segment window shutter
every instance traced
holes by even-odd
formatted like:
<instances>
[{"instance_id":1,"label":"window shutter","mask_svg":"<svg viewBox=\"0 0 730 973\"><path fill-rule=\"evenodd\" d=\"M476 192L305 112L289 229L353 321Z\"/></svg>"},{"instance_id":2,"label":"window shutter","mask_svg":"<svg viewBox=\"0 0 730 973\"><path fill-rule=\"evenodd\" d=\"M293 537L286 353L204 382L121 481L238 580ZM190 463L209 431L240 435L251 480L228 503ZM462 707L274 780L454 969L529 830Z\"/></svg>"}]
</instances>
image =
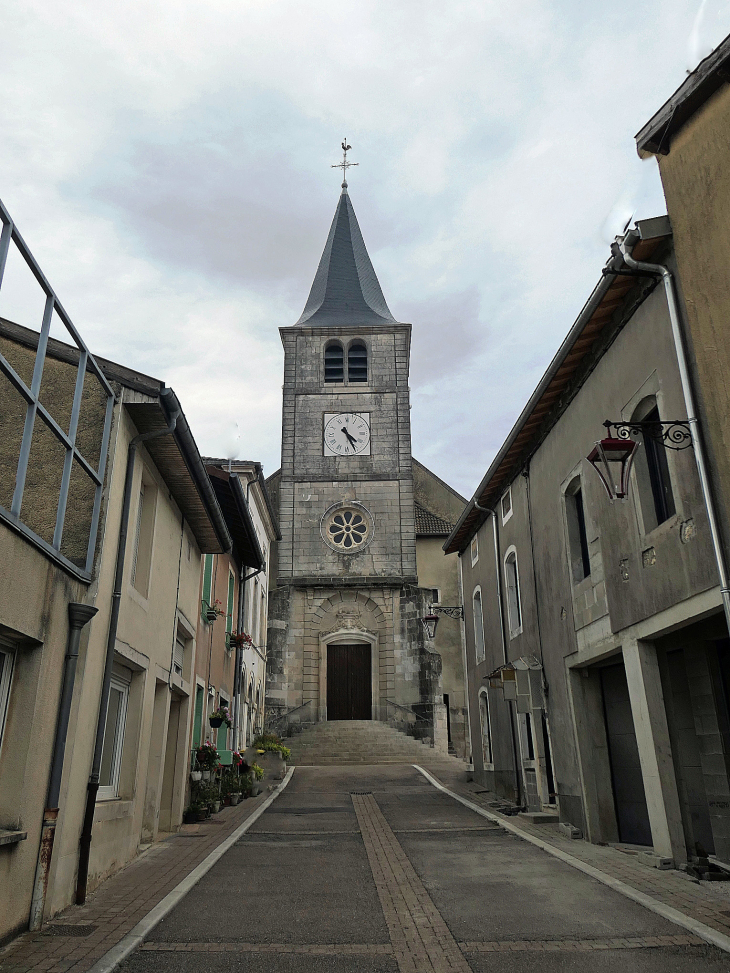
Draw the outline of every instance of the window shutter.
<instances>
[{"instance_id":1,"label":"window shutter","mask_svg":"<svg viewBox=\"0 0 730 973\"><path fill-rule=\"evenodd\" d=\"M142 483L140 490L135 534L134 547L131 572L131 584L135 585L139 550L140 535L144 503L144 483Z\"/></svg>"}]
</instances>

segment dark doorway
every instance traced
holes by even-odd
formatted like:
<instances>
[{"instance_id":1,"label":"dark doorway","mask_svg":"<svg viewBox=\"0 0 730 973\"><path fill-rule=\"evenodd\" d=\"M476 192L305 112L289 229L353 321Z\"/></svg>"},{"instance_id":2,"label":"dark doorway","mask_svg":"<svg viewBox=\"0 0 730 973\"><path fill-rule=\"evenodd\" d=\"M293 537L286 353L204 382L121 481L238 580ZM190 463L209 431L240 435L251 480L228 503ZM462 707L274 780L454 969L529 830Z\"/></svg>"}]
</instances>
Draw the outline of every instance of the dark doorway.
<instances>
[{"instance_id":1,"label":"dark doorway","mask_svg":"<svg viewBox=\"0 0 730 973\"><path fill-rule=\"evenodd\" d=\"M337 644L327 645L327 720L370 720L372 715L371 660L371 647L368 643L350 644Z\"/></svg>"},{"instance_id":2,"label":"dark doorway","mask_svg":"<svg viewBox=\"0 0 730 973\"><path fill-rule=\"evenodd\" d=\"M624 664L620 663L600 669L603 695L607 739L619 838L621 842L640 845L652 845L652 839L633 719Z\"/></svg>"}]
</instances>

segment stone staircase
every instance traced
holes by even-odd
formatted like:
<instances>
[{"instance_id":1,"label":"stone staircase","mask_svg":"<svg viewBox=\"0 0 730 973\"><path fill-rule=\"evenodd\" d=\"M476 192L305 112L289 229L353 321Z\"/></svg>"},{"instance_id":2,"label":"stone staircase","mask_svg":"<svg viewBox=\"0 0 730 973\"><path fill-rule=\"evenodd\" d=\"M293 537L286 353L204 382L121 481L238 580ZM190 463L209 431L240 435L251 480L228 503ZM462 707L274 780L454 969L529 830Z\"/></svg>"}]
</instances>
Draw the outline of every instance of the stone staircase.
<instances>
[{"instance_id":1,"label":"stone staircase","mask_svg":"<svg viewBox=\"0 0 730 973\"><path fill-rule=\"evenodd\" d=\"M348 721L332 721L317 723L285 741L292 751L290 761L294 766L363 765L413 763L431 765L435 763L451 762L462 770L465 764L457 757L435 751L428 740L422 742L384 723L377 721Z\"/></svg>"}]
</instances>

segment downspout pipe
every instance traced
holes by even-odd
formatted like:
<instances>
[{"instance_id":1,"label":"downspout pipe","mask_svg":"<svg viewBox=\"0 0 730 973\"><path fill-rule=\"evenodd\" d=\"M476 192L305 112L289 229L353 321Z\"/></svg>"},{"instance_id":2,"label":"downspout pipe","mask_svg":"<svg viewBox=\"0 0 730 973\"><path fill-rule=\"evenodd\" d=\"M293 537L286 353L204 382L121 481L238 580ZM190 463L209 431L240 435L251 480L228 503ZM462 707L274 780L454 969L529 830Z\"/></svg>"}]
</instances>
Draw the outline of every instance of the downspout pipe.
<instances>
[{"instance_id":1,"label":"downspout pipe","mask_svg":"<svg viewBox=\"0 0 730 973\"><path fill-rule=\"evenodd\" d=\"M680 317L673 276L670 270L664 265L634 260L628 247L634 235L628 234L616 240L623 259L629 268L654 276L661 277L665 291L685 404L694 450L701 490L706 510L720 583L721 593L727 627L730 632L730 587L728 583L728 574L717 516L697 414L682 332Z\"/></svg>"},{"instance_id":2,"label":"downspout pipe","mask_svg":"<svg viewBox=\"0 0 730 973\"><path fill-rule=\"evenodd\" d=\"M473 502L475 508L481 512L491 515L493 530L493 543L495 563L497 594L499 609L500 625L503 659L505 665L509 664L507 645L501 578L501 563L497 525L497 514L495 509L481 506L475 498ZM513 766L517 803L521 803L523 798L522 781L520 770L521 763L519 757L514 717L514 708L509 700L510 728L513 757Z\"/></svg>"},{"instance_id":3,"label":"downspout pipe","mask_svg":"<svg viewBox=\"0 0 730 973\"><path fill-rule=\"evenodd\" d=\"M76 904L84 904L86 899L89 859L96 799L98 791L104 736L109 699L121 599L125 558L136 456L140 444L174 433L180 411L176 401L173 397L174 406L168 417L167 428L137 435L129 443L113 590L106 650L105 665L96 731L95 745L90 776L88 784L83 826L80 838L79 857L76 893ZM173 396L172 389L163 389L160 393L161 397Z\"/></svg>"},{"instance_id":4,"label":"downspout pipe","mask_svg":"<svg viewBox=\"0 0 730 973\"><path fill-rule=\"evenodd\" d=\"M99 610L92 606L79 603L68 603L69 628L61 693L48 788L42 827L40 847L34 882L29 922L29 931L38 931L42 925L46 894L59 808L59 802L67 736L79 650L81 631Z\"/></svg>"}]
</instances>

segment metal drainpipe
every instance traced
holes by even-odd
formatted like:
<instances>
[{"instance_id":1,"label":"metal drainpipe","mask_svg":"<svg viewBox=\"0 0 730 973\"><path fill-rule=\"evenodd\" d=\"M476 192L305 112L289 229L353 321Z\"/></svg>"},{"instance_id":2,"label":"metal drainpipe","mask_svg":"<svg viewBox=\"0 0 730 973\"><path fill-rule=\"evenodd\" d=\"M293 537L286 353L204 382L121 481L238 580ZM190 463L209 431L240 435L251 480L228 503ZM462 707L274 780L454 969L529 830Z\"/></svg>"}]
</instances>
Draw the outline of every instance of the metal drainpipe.
<instances>
[{"instance_id":1,"label":"metal drainpipe","mask_svg":"<svg viewBox=\"0 0 730 973\"><path fill-rule=\"evenodd\" d=\"M482 507L475 499L473 502L476 509L491 515L493 527L493 542L495 561L497 592L500 620L500 628L504 665L508 664L508 655L505 631L505 623L502 592L500 555L497 525L497 513L493 508ZM509 705L511 739L512 745L514 774L517 800L520 804L523 798L522 779L520 771L521 763L519 756L514 720L514 709L512 701L508 701Z\"/></svg>"},{"instance_id":2,"label":"metal drainpipe","mask_svg":"<svg viewBox=\"0 0 730 973\"><path fill-rule=\"evenodd\" d=\"M122 590L123 575L136 454L139 444L170 434L174 431L180 411L176 409L170 415L168 426L164 429L137 435L129 443L115 573L103 679L91 773L89 778L83 826L80 838L78 871L76 893L76 904L83 904L86 898L90 850L93 828L93 820L98 789L105 729ZM160 397L172 394L170 389L162 389Z\"/></svg>"},{"instance_id":3,"label":"metal drainpipe","mask_svg":"<svg viewBox=\"0 0 730 973\"><path fill-rule=\"evenodd\" d=\"M661 276L665 290L681 382L703 499L705 504L719 577L724 611L728 629L730 632L730 590L726 565L701 435L682 334L680 318L672 273L665 265L634 260L629 251L624 237L616 241L626 264L634 270L645 271L650 275Z\"/></svg>"},{"instance_id":4,"label":"metal drainpipe","mask_svg":"<svg viewBox=\"0 0 730 973\"><path fill-rule=\"evenodd\" d=\"M84 627L97 613L98 609L92 606L79 603L68 603L69 628L61 694L45 810L43 820L39 853L34 882L29 922L29 931L38 931L42 925L46 894L59 808L59 801L67 735L75 681L81 631Z\"/></svg>"}]
</instances>

